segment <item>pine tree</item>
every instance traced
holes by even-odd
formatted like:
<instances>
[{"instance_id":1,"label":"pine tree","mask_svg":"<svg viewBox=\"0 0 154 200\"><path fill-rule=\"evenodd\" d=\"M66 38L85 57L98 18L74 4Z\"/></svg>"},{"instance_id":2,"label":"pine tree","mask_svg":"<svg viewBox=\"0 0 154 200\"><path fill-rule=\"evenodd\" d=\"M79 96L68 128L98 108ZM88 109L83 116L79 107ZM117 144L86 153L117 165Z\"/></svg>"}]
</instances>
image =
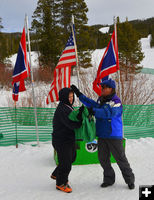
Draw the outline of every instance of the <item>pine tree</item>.
<instances>
[{"instance_id":1,"label":"pine tree","mask_svg":"<svg viewBox=\"0 0 154 200\"><path fill-rule=\"evenodd\" d=\"M58 60L58 57L56 57L60 54L61 48L61 40L59 39L60 29L58 25L58 18L56 13L59 8L59 5L55 3L57 1L55 0L39 0L37 4L37 8L35 10L33 14L32 29L35 30L36 34L38 38L38 41L40 41L39 48L41 55L41 60L43 65L50 65L53 70Z\"/></svg>"},{"instance_id":2,"label":"pine tree","mask_svg":"<svg viewBox=\"0 0 154 200\"><path fill-rule=\"evenodd\" d=\"M144 56L141 50L141 45L139 40L139 36L138 32L134 29L133 28L131 24L127 21L123 23L117 23L118 44L119 52L119 59L121 66L121 70L125 70L126 72L126 81L128 78L128 74L134 73L138 73L141 69L143 67L139 66L139 65L143 59L144 57Z\"/></svg>"},{"instance_id":3,"label":"pine tree","mask_svg":"<svg viewBox=\"0 0 154 200\"><path fill-rule=\"evenodd\" d=\"M88 9L86 4L84 0L60 0L61 2L61 8L59 16L60 16L60 24L63 31L63 42L67 40L68 36L70 33L70 26L72 19L72 15L74 16L75 22L76 38L78 50L79 60L79 65L82 67L87 67L91 66L90 62L91 60L91 56L89 52L87 51L91 45L93 42L94 44L94 39L90 37L89 31L89 27L86 25L88 21L87 15Z\"/></svg>"},{"instance_id":4,"label":"pine tree","mask_svg":"<svg viewBox=\"0 0 154 200\"><path fill-rule=\"evenodd\" d=\"M3 62L5 57L6 57L6 50L5 52L6 48L6 42L4 36L1 32L2 27L3 29L2 23L2 19L0 16L0 62L2 63Z\"/></svg>"},{"instance_id":5,"label":"pine tree","mask_svg":"<svg viewBox=\"0 0 154 200\"><path fill-rule=\"evenodd\" d=\"M0 33L2 28L3 28L2 23L2 18L0 16Z\"/></svg>"},{"instance_id":6,"label":"pine tree","mask_svg":"<svg viewBox=\"0 0 154 200\"><path fill-rule=\"evenodd\" d=\"M91 56L89 52L87 52L88 47L93 43L94 43L93 38L90 37L89 30L88 26L86 26L88 20L86 14L88 10L86 3L82 0L39 0L37 6L36 10L34 11L33 16L32 29L35 30L36 35L38 41L40 41L39 47L41 55L41 59L43 64L51 64L53 69L56 65L61 52L65 46L71 31L72 15L74 15L75 21L76 38L77 42L80 64L80 65L84 67L90 66Z\"/></svg>"}]
</instances>

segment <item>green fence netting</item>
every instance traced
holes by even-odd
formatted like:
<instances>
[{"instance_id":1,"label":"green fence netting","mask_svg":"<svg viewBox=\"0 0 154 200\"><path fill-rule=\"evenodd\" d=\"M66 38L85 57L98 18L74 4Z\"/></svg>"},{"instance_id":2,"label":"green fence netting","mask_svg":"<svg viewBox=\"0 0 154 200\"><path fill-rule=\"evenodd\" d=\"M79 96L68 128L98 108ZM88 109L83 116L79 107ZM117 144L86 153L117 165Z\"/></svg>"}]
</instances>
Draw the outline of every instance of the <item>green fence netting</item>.
<instances>
[{"instance_id":1,"label":"green fence netting","mask_svg":"<svg viewBox=\"0 0 154 200\"><path fill-rule=\"evenodd\" d=\"M15 109L16 108L2 107L0 109L0 146L15 145L17 140L19 144L20 143L31 142L36 143L37 140L36 133L35 121L34 108L23 107ZM123 105L123 115L124 133L124 137L130 139L137 139L143 137L154 137L154 105ZM38 131L39 137L39 141L45 142L46 141L51 141L52 126L52 122L53 116L55 109L53 108L37 108Z\"/></svg>"}]
</instances>

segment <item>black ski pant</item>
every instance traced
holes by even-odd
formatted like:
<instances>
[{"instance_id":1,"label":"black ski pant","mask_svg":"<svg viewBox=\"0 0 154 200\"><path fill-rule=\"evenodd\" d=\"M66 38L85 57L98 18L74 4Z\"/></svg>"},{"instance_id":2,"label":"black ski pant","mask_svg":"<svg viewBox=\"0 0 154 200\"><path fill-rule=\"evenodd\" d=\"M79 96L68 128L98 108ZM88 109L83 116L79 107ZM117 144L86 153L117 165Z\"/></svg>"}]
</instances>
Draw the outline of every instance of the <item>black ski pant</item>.
<instances>
[{"instance_id":1,"label":"black ski pant","mask_svg":"<svg viewBox=\"0 0 154 200\"><path fill-rule=\"evenodd\" d=\"M65 184L68 182L68 177L72 167L72 163L75 161L76 157L76 153L75 140L74 142L60 143L53 142L53 146L57 153L58 159L58 165L53 172L52 175L56 176L56 185L60 185Z\"/></svg>"},{"instance_id":2,"label":"black ski pant","mask_svg":"<svg viewBox=\"0 0 154 200\"><path fill-rule=\"evenodd\" d=\"M115 173L113 167L112 169L110 158L111 154L111 152L114 157L121 171L126 184L130 184L135 182L135 177L133 173L129 163L126 157L122 139L107 139L99 138L98 141L98 157L101 165L104 170L104 178L103 182L107 183L112 184L115 182Z\"/></svg>"}]
</instances>

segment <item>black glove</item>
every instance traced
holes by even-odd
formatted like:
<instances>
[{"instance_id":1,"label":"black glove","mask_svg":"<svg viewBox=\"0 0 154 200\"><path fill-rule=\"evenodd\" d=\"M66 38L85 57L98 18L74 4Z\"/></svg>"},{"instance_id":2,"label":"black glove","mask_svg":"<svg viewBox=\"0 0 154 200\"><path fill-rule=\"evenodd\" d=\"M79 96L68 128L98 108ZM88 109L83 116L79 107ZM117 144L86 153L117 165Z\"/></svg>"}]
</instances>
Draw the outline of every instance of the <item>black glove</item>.
<instances>
[{"instance_id":1,"label":"black glove","mask_svg":"<svg viewBox=\"0 0 154 200\"><path fill-rule=\"evenodd\" d=\"M79 90L75 85L71 85L71 88L78 98L81 94L82 94Z\"/></svg>"},{"instance_id":2,"label":"black glove","mask_svg":"<svg viewBox=\"0 0 154 200\"><path fill-rule=\"evenodd\" d=\"M87 107L89 114L90 115L94 115L95 114L92 107L89 108Z\"/></svg>"},{"instance_id":3,"label":"black glove","mask_svg":"<svg viewBox=\"0 0 154 200\"><path fill-rule=\"evenodd\" d=\"M82 113L84 109L84 105L83 105L79 108L79 112L77 116L77 119L81 121L82 119Z\"/></svg>"}]
</instances>

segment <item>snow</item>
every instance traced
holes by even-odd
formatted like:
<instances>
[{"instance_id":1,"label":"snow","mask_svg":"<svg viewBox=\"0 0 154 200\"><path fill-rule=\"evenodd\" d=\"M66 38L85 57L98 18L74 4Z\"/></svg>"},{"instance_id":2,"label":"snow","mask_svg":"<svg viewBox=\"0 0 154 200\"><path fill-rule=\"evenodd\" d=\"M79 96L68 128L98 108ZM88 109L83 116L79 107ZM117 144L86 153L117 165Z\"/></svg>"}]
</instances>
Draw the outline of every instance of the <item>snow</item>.
<instances>
[{"instance_id":1,"label":"snow","mask_svg":"<svg viewBox=\"0 0 154 200\"><path fill-rule=\"evenodd\" d=\"M14 146L4 147L0 147L0 156L1 160L0 171L0 199L5 200L52 200L50 199L58 200L62 199L63 200L67 199L74 200L95 200L93 199L102 200L102 199L109 200L117 200L121 199L126 200L134 200L139 199L139 185L150 185L154 183L154 158L153 154L154 150L154 138L143 138L145 139L131 140L126 140L126 154L136 179L135 184L136 186L134 190L129 190L123 179L120 171L116 163L112 164L116 174L116 181L113 186L104 189L100 187L102 180L103 170L99 164L85 165L73 165L69 178L69 182L72 187L73 191L69 195L55 189L55 180L50 179L50 175L56 166L53 157L53 150L51 142L45 143L41 143L40 147L35 147L28 144L19 146L18 150Z\"/></svg>"},{"instance_id":2,"label":"snow","mask_svg":"<svg viewBox=\"0 0 154 200\"><path fill-rule=\"evenodd\" d=\"M38 57L39 57L39 53L35 51L32 51L31 54L31 64L33 68L37 68L39 66ZM15 65L16 60L17 56L17 53L13 55L8 58L7 60L12 66L13 68ZM28 57L29 59L29 52L27 52Z\"/></svg>"},{"instance_id":3,"label":"snow","mask_svg":"<svg viewBox=\"0 0 154 200\"><path fill-rule=\"evenodd\" d=\"M154 48L150 48L150 41L151 37L150 35L146 38L142 38L141 40L141 44L142 50L144 54L145 57L144 58L141 63L141 66L142 64L144 68L147 68L154 69Z\"/></svg>"},{"instance_id":4,"label":"snow","mask_svg":"<svg viewBox=\"0 0 154 200\"><path fill-rule=\"evenodd\" d=\"M109 32L109 28L111 27L102 27L104 28L100 28L99 31L103 33L108 33Z\"/></svg>"}]
</instances>

